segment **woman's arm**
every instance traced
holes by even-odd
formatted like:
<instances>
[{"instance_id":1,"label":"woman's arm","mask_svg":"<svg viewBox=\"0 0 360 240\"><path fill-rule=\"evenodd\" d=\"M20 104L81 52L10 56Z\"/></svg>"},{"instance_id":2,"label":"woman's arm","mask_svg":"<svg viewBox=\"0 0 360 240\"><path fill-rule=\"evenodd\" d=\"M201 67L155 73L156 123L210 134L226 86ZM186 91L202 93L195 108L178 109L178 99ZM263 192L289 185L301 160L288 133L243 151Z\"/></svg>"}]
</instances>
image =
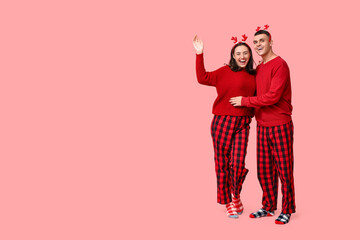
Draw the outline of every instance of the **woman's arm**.
<instances>
[{"instance_id":1,"label":"woman's arm","mask_svg":"<svg viewBox=\"0 0 360 240\"><path fill-rule=\"evenodd\" d=\"M211 72L206 72L204 64L203 52L204 46L202 41L196 35L193 40L193 44L196 51L196 69L197 79L200 84L211 86L215 86L216 85L216 81L217 71Z\"/></svg>"}]
</instances>

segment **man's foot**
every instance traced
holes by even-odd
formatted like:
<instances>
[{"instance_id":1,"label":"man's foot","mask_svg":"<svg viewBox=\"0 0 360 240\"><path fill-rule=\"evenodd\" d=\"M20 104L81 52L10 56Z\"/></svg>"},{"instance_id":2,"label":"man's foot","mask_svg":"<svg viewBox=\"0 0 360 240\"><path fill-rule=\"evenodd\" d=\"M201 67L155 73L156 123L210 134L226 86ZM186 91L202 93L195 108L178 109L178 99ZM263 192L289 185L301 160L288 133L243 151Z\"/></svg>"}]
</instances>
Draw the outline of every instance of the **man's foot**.
<instances>
[{"instance_id":1,"label":"man's foot","mask_svg":"<svg viewBox=\"0 0 360 240\"><path fill-rule=\"evenodd\" d=\"M237 198L233 197L232 200L233 200L232 202L236 212L237 212L238 215L241 215L243 213L244 209L243 205L240 199L241 198Z\"/></svg>"},{"instance_id":2,"label":"man's foot","mask_svg":"<svg viewBox=\"0 0 360 240\"><path fill-rule=\"evenodd\" d=\"M226 203L227 216L231 218L238 218L238 215L232 203L228 203L227 205Z\"/></svg>"},{"instance_id":3,"label":"man's foot","mask_svg":"<svg viewBox=\"0 0 360 240\"><path fill-rule=\"evenodd\" d=\"M281 213L277 219L275 221L276 224L287 224L290 220L291 214L287 214Z\"/></svg>"},{"instance_id":4,"label":"man's foot","mask_svg":"<svg viewBox=\"0 0 360 240\"><path fill-rule=\"evenodd\" d=\"M272 212L266 210L262 208L259 211L252 213L248 216L251 218L258 218L268 216L272 216L274 215L274 211L270 211Z\"/></svg>"}]
</instances>

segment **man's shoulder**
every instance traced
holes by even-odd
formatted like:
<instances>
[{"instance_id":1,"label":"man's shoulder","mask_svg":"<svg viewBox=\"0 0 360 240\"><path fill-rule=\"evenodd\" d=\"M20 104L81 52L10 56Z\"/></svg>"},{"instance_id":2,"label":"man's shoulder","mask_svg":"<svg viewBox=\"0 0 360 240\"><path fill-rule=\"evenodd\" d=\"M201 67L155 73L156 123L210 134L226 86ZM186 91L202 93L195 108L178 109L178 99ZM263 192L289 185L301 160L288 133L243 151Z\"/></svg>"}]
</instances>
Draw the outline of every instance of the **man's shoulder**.
<instances>
[{"instance_id":1,"label":"man's shoulder","mask_svg":"<svg viewBox=\"0 0 360 240\"><path fill-rule=\"evenodd\" d=\"M279 56L276 58L276 62L275 60L273 67L276 68L289 68L288 64L287 63L284 59Z\"/></svg>"},{"instance_id":2,"label":"man's shoulder","mask_svg":"<svg viewBox=\"0 0 360 240\"><path fill-rule=\"evenodd\" d=\"M287 63L282 57L278 56L278 63L280 64L289 65Z\"/></svg>"}]
</instances>

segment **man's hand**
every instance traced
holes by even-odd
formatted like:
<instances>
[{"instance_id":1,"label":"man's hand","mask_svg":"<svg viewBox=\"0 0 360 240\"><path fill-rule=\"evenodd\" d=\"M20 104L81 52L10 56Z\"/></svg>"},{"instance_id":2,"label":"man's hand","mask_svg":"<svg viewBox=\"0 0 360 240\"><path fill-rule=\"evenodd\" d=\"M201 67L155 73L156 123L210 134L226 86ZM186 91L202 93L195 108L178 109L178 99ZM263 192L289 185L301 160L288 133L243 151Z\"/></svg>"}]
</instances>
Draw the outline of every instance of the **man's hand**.
<instances>
[{"instance_id":1,"label":"man's hand","mask_svg":"<svg viewBox=\"0 0 360 240\"><path fill-rule=\"evenodd\" d=\"M232 97L229 101L234 107L238 106L242 106L241 105L242 96L237 96L239 97Z\"/></svg>"}]
</instances>

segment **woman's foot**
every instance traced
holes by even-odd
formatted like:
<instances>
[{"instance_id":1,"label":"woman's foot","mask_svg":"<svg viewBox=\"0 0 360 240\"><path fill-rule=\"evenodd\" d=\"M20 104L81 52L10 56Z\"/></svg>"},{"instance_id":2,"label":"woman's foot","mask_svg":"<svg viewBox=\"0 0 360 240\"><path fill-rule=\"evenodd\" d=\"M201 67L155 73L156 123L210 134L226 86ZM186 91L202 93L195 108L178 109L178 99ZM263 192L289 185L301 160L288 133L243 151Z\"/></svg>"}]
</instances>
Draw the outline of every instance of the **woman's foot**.
<instances>
[{"instance_id":1,"label":"woman's foot","mask_svg":"<svg viewBox=\"0 0 360 240\"><path fill-rule=\"evenodd\" d=\"M227 205L226 203L227 216L231 218L238 218L238 215L232 203L228 203Z\"/></svg>"},{"instance_id":2,"label":"woman's foot","mask_svg":"<svg viewBox=\"0 0 360 240\"><path fill-rule=\"evenodd\" d=\"M244 209L243 205L240 199L241 198L237 198L233 197L232 200L232 202L236 212L237 212L238 215L241 215L243 213Z\"/></svg>"}]
</instances>

